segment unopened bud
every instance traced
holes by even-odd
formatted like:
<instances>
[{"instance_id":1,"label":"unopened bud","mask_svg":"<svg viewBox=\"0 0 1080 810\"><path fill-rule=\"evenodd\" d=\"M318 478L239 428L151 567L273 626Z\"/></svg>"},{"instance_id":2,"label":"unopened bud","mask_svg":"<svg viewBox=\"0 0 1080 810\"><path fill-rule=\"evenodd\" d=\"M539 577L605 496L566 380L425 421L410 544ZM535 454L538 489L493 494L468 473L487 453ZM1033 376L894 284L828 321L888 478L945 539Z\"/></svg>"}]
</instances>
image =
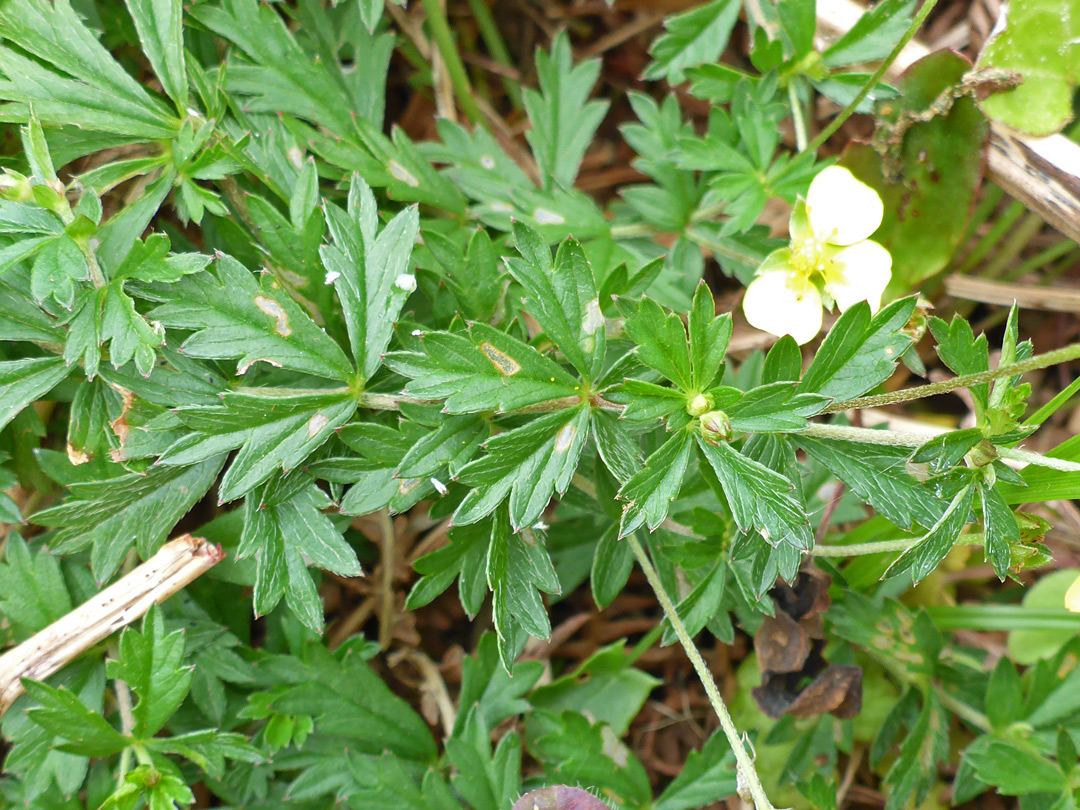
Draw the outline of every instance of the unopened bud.
<instances>
[{"instance_id":1,"label":"unopened bud","mask_svg":"<svg viewBox=\"0 0 1080 810\"><path fill-rule=\"evenodd\" d=\"M33 199L33 193L29 180L21 174L5 169L0 176L0 198L11 201L20 202L27 202Z\"/></svg>"},{"instance_id":2,"label":"unopened bud","mask_svg":"<svg viewBox=\"0 0 1080 810\"><path fill-rule=\"evenodd\" d=\"M701 432L707 441L714 444L731 440L732 430L730 419L723 411L711 411L700 417Z\"/></svg>"},{"instance_id":3,"label":"unopened bud","mask_svg":"<svg viewBox=\"0 0 1080 810\"><path fill-rule=\"evenodd\" d=\"M712 399L704 394L698 394L687 404L686 409L688 414L695 417L699 417L708 412L712 409L713 405Z\"/></svg>"}]
</instances>

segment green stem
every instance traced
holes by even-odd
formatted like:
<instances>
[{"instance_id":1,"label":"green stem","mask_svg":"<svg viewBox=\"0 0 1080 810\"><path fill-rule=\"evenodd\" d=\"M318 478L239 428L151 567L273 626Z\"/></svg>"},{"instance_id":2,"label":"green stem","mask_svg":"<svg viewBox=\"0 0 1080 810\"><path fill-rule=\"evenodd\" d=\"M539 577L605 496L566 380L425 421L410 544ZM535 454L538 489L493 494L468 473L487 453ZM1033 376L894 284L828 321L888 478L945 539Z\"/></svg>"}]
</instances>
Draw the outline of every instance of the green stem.
<instances>
[{"instance_id":1,"label":"green stem","mask_svg":"<svg viewBox=\"0 0 1080 810\"><path fill-rule=\"evenodd\" d=\"M810 552L811 556L826 557L850 557L904 551L920 542L923 537L909 537L897 539L856 544L824 545L816 545ZM983 533L962 534L954 544L978 546L984 543Z\"/></svg>"},{"instance_id":2,"label":"green stem","mask_svg":"<svg viewBox=\"0 0 1080 810\"><path fill-rule=\"evenodd\" d=\"M464 113L473 124L486 127L486 122L473 94L465 68L457 49L447 18L439 0L421 0L426 14L431 34L443 59L457 99Z\"/></svg>"},{"instance_id":3,"label":"green stem","mask_svg":"<svg viewBox=\"0 0 1080 810\"><path fill-rule=\"evenodd\" d=\"M936 383L882 394L858 398L836 403L824 409L825 414L838 413L853 409L873 408L885 405L897 404L946 393L1034 370L1048 367L1080 358L1080 344L1073 344L1065 347L991 370L956 377Z\"/></svg>"},{"instance_id":4,"label":"green stem","mask_svg":"<svg viewBox=\"0 0 1080 810\"><path fill-rule=\"evenodd\" d=\"M855 111L872 89L876 87L903 49L914 36L929 14L937 4L937 0L927 0L912 20L906 32L896 44L890 53L855 97L827 127L805 148L813 153L826 142Z\"/></svg>"},{"instance_id":5,"label":"green stem","mask_svg":"<svg viewBox=\"0 0 1080 810\"><path fill-rule=\"evenodd\" d=\"M514 63L496 24L486 0L468 0L469 6L483 40L489 52L496 63L513 68ZM513 79L503 75L502 82L515 109L521 109L523 105L520 85Z\"/></svg>"},{"instance_id":6,"label":"green stem","mask_svg":"<svg viewBox=\"0 0 1080 810\"><path fill-rule=\"evenodd\" d=\"M935 438L941 434L925 434L825 424L811 424L799 434L821 438L854 441L869 444L908 447L918 447ZM1000 446L996 446L997 455L1002 458L1066 472L1080 472L1080 463Z\"/></svg>"},{"instance_id":7,"label":"green stem","mask_svg":"<svg viewBox=\"0 0 1080 810\"><path fill-rule=\"evenodd\" d=\"M775 810L769 800L759 777L717 686L714 678L677 612L646 552L635 534L631 533L626 539L630 544L636 558L694 668L719 719L722 728L736 759L738 769L746 781L756 810Z\"/></svg>"},{"instance_id":8,"label":"green stem","mask_svg":"<svg viewBox=\"0 0 1080 810\"><path fill-rule=\"evenodd\" d=\"M627 655L626 666L629 667L635 663L650 649L655 645L662 635L664 626L662 622L659 622L635 645Z\"/></svg>"}]
</instances>

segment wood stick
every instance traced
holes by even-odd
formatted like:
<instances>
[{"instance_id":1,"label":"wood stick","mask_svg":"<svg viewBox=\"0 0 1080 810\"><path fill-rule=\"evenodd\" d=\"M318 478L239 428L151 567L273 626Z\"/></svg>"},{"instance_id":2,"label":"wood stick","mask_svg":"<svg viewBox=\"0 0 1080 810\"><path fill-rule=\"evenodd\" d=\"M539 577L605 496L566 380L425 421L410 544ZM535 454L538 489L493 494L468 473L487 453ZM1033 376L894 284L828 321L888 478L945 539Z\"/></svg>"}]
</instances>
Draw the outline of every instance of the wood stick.
<instances>
[{"instance_id":1,"label":"wood stick","mask_svg":"<svg viewBox=\"0 0 1080 810\"><path fill-rule=\"evenodd\" d=\"M1020 135L991 120L991 131L987 154L988 176L1011 196L1023 203L1061 233L1074 240L1080 241L1080 145L1059 134L1043 138ZM839 35L849 30L866 9L853 0L818 0L817 11L820 27L831 34ZM891 67L888 75L893 78L930 52L929 47L913 39L904 49Z\"/></svg>"},{"instance_id":2,"label":"wood stick","mask_svg":"<svg viewBox=\"0 0 1080 810\"><path fill-rule=\"evenodd\" d=\"M166 543L154 556L122 578L32 637L0 657L0 717L23 691L21 678L43 680L98 643L143 616L153 604L162 602L218 563L225 556L220 547L200 538L185 534Z\"/></svg>"}]
</instances>

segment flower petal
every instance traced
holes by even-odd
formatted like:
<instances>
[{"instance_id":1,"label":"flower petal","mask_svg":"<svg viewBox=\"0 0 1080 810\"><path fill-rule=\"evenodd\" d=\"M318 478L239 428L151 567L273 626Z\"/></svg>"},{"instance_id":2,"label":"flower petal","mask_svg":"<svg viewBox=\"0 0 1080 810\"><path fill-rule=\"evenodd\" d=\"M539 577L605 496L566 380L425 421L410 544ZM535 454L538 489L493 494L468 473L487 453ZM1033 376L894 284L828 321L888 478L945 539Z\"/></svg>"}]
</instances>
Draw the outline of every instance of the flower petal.
<instances>
[{"instance_id":1,"label":"flower petal","mask_svg":"<svg viewBox=\"0 0 1080 810\"><path fill-rule=\"evenodd\" d=\"M878 194L874 189L855 178L848 169L833 165L819 173L811 183L806 200L810 225L817 240L840 246L852 245L869 237L880 226L883 215L883 204Z\"/></svg>"},{"instance_id":2,"label":"flower petal","mask_svg":"<svg viewBox=\"0 0 1080 810\"><path fill-rule=\"evenodd\" d=\"M891 255L883 246L869 239L839 250L833 257L825 277L824 289L836 302L841 313L859 301L867 300L873 313L880 307L881 298L891 278Z\"/></svg>"},{"instance_id":3,"label":"flower petal","mask_svg":"<svg viewBox=\"0 0 1080 810\"><path fill-rule=\"evenodd\" d=\"M1064 604L1067 610L1076 613L1080 613L1080 577L1078 577L1070 586L1066 592L1064 599Z\"/></svg>"},{"instance_id":4,"label":"flower petal","mask_svg":"<svg viewBox=\"0 0 1080 810\"><path fill-rule=\"evenodd\" d=\"M747 321L754 327L778 336L790 335L800 344L806 343L819 333L822 323L822 312L821 299L817 289L790 271L778 270L759 275L747 288L743 301L743 308Z\"/></svg>"}]
</instances>

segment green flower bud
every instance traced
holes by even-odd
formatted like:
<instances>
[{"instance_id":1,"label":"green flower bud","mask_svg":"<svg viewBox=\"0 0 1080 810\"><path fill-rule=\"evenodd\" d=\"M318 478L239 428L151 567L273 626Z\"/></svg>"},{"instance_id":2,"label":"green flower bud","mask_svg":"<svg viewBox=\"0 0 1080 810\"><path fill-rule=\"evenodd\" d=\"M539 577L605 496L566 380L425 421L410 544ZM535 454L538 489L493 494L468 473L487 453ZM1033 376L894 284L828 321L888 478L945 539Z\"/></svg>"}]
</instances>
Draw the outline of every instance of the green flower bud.
<instances>
[{"instance_id":1,"label":"green flower bud","mask_svg":"<svg viewBox=\"0 0 1080 810\"><path fill-rule=\"evenodd\" d=\"M729 441L732 436L732 429L729 417L722 411L712 411L700 416L700 431L707 441L714 444Z\"/></svg>"},{"instance_id":2,"label":"green flower bud","mask_svg":"<svg viewBox=\"0 0 1080 810\"><path fill-rule=\"evenodd\" d=\"M704 394L698 394L687 404L686 409L687 413L692 416L697 417L701 416L711 410L713 406L712 398Z\"/></svg>"}]
</instances>

